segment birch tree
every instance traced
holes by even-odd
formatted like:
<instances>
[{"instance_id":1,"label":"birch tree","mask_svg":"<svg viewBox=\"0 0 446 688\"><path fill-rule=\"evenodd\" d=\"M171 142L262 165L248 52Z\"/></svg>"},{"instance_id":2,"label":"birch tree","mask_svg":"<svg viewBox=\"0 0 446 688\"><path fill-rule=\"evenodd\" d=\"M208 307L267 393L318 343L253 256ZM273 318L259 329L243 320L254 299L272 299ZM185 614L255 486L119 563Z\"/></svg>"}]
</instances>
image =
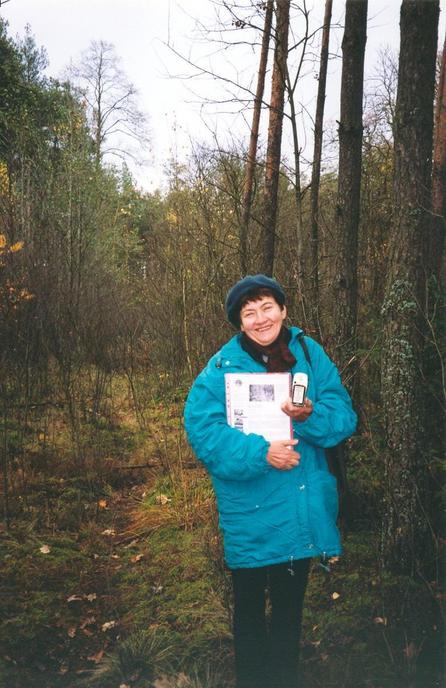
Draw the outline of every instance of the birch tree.
<instances>
[{"instance_id":1,"label":"birch tree","mask_svg":"<svg viewBox=\"0 0 446 688\"><path fill-rule=\"evenodd\" d=\"M102 41L92 41L88 49L84 52L78 65L71 65L70 75L74 80L84 100L93 136L93 148L96 161L98 165L106 154L123 159L129 156L136 157L132 153L132 145L137 144L144 149L148 149L147 119L138 106L136 88L127 78L121 68L119 59L112 44Z\"/></svg>"}]
</instances>

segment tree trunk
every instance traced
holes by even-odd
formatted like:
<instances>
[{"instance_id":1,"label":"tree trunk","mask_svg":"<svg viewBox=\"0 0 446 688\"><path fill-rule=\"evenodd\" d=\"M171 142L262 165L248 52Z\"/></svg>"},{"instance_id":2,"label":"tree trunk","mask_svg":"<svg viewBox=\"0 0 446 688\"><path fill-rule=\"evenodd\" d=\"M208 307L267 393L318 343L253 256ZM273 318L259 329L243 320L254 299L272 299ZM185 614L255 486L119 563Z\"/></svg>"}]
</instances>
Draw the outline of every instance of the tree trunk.
<instances>
[{"instance_id":1,"label":"tree trunk","mask_svg":"<svg viewBox=\"0 0 446 688\"><path fill-rule=\"evenodd\" d=\"M367 0L346 0L345 26L342 47L343 54L341 92L341 108L339 128L339 167L336 218L335 242L333 248L334 279L333 284L333 320L331 326L333 350L333 356L342 373L349 375L345 380L352 392L354 379L353 375L356 346L358 225L359 225L363 127L362 120L363 80L367 22Z\"/></svg>"},{"instance_id":2,"label":"tree trunk","mask_svg":"<svg viewBox=\"0 0 446 688\"><path fill-rule=\"evenodd\" d=\"M425 267L428 279L427 298L427 317L428 331L423 363L428 393L426 397L426 413L425 432L427 436L429 455L441 460L446 451L446 436L444 432L446 412L446 381L445 377L446 341L444 334L445 295L443 281L446 275L442 272L444 256L444 250L446 227L446 86L445 82L446 70L446 40L445 38L439 72L435 116L432 181L432 220L427 262ZM439 520L434 515L434 522Z\"/></svg>"},{"instance_id":3,"label":"tree trunk","mask_svg":"<svg viewBox=\"0 0 446 688\"><path fill-rule=\"evenodd\" d=\"M8 449L8 434L7 399L6 390L4 386L1 387L3 402L3 427L2 460L3 484L3 510L5 530L9 532L10 522L9 497L9 472Z\"/></svg>"},{"instance_id":4,"label":"tree trunk","mask_svg":"<svg viewBox=\"0 0 446 688\"><path fill-rule=\"evenodd\" d=\"M256 92L254 102L254 107L250 138L250 143L247 158L244 183L242 213L240 232L240 264L242 276L248 272L248 251L247 247L248 241L249 224L251 211L256 160L257 145L259 133L259 127L264 88L273 13L273 0L268 0L266 8L260 59Z\"/></svg>"},{"instance_id":5,"label":"tree trunk","mask_svg":"<svg viewBox=\"0 0 446 688\"><path fill-rule=\"evenodd\" d=\"M310 240L311 252L310 284L307 286L310 290L311 318L313 327L316 331L320 331L318 314L319 298L319 197L321 162L322 152L324 111L326 92L326 84L331 15L332 15L332 0L326 0L322 38L317 98L314 132L314 149L310 193L311 213L310 218L311 236Z\"/></svg>"},{"instance_id":6,"label":"tree trunk","mask_svg":"<svg viewBox=\"0 0 446 688\"><path fill-rule=\"evenodd\" d=\"M446 72L446 39L445 37L440 69L435 118L435 136L433 154L432 193L432 208L434 217L431 236L428 266L438 283L440 277L446 230L446 86L445 82Z\"/></svg>"},{"instance_id":7,"label":"tree trunk","mask_svg":"<svg viewBox=\"0 0 446 688\"><path fill-rule=\"evenodd\" d=\"M303 196L301 182L301 151L299 146L298 125L298 114L296 110L295 97L296 89L307 54L307 46L310 39L309 20L309 12L305 6L301 8L302 16L301 37L298 42L301 47L301 53L293 79L291 79L290 70L286 68L286 94L290 109L290 120L292 132L294 163L294 192L296 209L295 218L295 231L289 233L289 243L288 254L289 264L288 269L290 277L295 283L300 310L301 323L307 327L308 322L306 293L307 283L305 277L305 254L306 238L304 234L303 209Z\"/></svg>"},{"instance_id":8,"label":"tree trunk","mask_svg":"<svg viewBox=\"0 0 446 688\"><path fill-rule=\"evenodd\" d=\"M292 240L296 250L289 253L296 256L294 261L295 265L294 273L296 277L298 293L301 299L303 294L303 241L302 230L303 226L302 205L301 175L300 166L300 154L298 133L297 116L294 98L294 90L287 70L286 80L287 92L289 99L290 111L290 115L292 130L294 161L294 190L296 209L296 230ZM301 303L303 311L305 312L305 306L302 299Z\"/></svg>"},{"instance_id":9,"label":"tree trunk","mask_svg":"<svg viewBox=\"0 0 446 688\"><path fill-rule=\"evenodd\" d=\"M267 151L263 200L264 215L263 220L263 236L260 260L260 271L268 275L272 275L274 266L276 225L278 188L279 184L282 131L288 43L290 0L276 0L276 30L270 106Z\"/></svg>"},{"instance_id":10,"label":"tree trunk","mask_svg":"<svg viewBox=\"0 0 446 688\"><path fill-rule=\"evenodd\" d=\"M426 285L425 260L427 256L430 224L434 86L439 4L438 0L403 0L401 7L400 29L401 35L395 127L395 148L394 211L388 249L389 260L383 308L382 393L386 429L385 472L386 488L385 517L383 525L383 563L394 570L413 573L422 562L427 563L426 555L429 547L429 526L426 516L427 499L426 476L426 451L424 432L425 391L421 374L422 364L424 308Z\"/></svg>"}]
</instances>

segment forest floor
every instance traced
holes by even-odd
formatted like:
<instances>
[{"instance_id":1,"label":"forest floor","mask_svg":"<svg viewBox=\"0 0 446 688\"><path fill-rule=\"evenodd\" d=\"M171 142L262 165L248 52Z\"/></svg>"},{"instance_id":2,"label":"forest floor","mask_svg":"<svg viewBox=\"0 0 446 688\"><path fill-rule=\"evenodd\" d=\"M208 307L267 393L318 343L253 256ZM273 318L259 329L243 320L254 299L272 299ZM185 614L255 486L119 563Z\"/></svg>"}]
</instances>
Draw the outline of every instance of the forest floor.
<instances>
[{"instance_id":1,"label":"forest floor","mask_svg":"<svg viewBox=\"0 0 446 688\"><path fill-rule=\"evenodd\" d=\"M35 463L17 467L10 489L10 524L0 530L1 625L0 630L0 688L228 688L232 687L231 600L229 577L224 565L211 487L203 470L194 462L179 429L179 405L152 408L151 429L142 433L122 421L101 430L103 439L114 433L113 446L95 463L55 465L53 453L29 447ZM378 538L365 520L345 535L345 554L326 572L314 561L306 602L302 644L302 671L306 688L441 688L442 637L439 607L442 597L435 582L386 575L378 569Z\"/></svg>"}]
</instances>

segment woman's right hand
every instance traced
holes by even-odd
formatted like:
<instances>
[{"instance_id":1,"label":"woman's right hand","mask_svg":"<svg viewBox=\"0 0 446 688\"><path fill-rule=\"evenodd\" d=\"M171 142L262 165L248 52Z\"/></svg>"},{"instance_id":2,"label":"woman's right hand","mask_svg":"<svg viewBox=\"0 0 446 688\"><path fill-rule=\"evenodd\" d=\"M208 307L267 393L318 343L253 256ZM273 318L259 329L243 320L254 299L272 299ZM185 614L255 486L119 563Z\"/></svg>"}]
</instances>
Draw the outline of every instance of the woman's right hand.
<instances>
[{"instance_id":1,"label":"woman's right hand","mask_svg":"<svg viewBox=\"0 0 446 688\"><path fill-rule=\"evenodd\" d=\"M300 458L300 454L293 448L299 441L296 439L289 439L285 440L277 440L271 442L267 455L267 460L270 465L279 470L290 470L299 464Z\"/></svg>"}]
</instances>

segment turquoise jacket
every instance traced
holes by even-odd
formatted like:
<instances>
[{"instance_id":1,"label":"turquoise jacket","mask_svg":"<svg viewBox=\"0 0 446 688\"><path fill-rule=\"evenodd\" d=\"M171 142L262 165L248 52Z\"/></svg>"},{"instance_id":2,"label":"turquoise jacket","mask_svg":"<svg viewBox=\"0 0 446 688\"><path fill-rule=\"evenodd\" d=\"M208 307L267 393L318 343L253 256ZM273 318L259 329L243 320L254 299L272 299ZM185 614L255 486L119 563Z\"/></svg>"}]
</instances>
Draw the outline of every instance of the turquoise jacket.
<instances>
[{"instance_id":1,"label":"turquoise jacket","mask_svg":"<svg viewBox=\"0 0 446 688\"><path fill-rule=\"evenodd\" d=\"M336 367L316 341L305 337L311 360L310 368L298 339L300 329L293 327L289 346L297 361L290 373L305 372L309 377L308 396L313 401L313 412L305 422L293 422L294 435L299 441L297 449L301 456L300 464L291 470L281 471L271 466L266 460L269 444L261 435L244 433L228 425L226 417L224 373L229 372L265 372L265 368L242 349L239 335L235 336L214 355L196 379L187 398L185 409L185 427L191 445L196 455L205 465L211 477L216 495L220 527L223 534L226 564L232 569L257 567L320 555L333 556L341 552L340 536L336 524L338 505L336 481L328 470L324 449L335 445L355 432L356 415L352 408L350 397L342 384Z\"/></svg>"}]
</instances>

